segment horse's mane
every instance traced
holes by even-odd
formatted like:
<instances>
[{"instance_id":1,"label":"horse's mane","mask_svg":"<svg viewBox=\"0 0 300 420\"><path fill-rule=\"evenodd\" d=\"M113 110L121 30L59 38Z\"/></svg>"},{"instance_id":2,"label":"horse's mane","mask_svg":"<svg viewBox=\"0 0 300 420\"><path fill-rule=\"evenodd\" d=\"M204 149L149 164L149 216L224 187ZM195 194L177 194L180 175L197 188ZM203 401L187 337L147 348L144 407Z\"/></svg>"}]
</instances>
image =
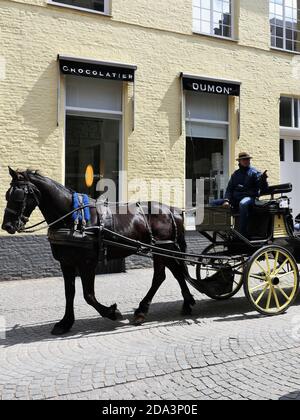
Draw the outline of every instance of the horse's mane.
<instances>
[{"instance_id":1,"label":"horse's mane","mask_svg":"<svg viewBox=\"0 0 300 420\"><path fill-rule=\"evenodd\" d=\"M36 170L32 169L28 168L30 169L22 170L17 169L17 173L24 177L26 179L30 178L30 176L34 176L39 178L42 179L47 180L54 184L57 188L64 192L68 191L69 192L73 194L74 192L72 189L64 186L58 182L48 177L44 176L40 170Z\"/></svg>"}]
</instances>

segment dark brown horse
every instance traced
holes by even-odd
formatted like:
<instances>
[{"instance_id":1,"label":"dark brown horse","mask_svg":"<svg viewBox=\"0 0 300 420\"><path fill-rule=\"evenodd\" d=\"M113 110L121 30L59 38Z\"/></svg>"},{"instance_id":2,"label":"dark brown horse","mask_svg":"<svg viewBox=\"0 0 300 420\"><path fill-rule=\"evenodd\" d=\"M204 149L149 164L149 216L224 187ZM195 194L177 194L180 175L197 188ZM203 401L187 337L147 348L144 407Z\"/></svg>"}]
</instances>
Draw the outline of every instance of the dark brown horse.
<instances>
[{"instance_id":1,"label":"dark brown horse","mask_svg":"<svg viewBox=\"0 0 300 420\"><path fill-rule=\"evenodd\" d=\"M49 178L43 176L36 171L15 171L9 168L12 182L6 195L7 203L2 228L10 234L21 232L35 208L39 207L48 225L73 210L73 192ZM89 249L63 245L51 244L54 258L60 262L65 284L66 309L63 319L53 327L52 334L61 335L69 332L75 321L74 311L75 281L76 274L79 273L82 281L84 296L87 303L96 309L101 316L114 320L121 319L121 314L115 304L110 307L103 306L96 299L94 289L95 274L99 256L98 245L93 249ZM113 228L115 232L131 239L150 244L152 239L159 242L170 241L168 247L185 253L186 247L183 216L182 211L154 202L146 202L136 206L135 211L130 206L130 212L118 211L113 218ZM186 280L189 276L187 268L183 262L159 256L154 256L154 273L152 286L135 312L135 323L140 324L144 322L154 296L166 278L166 267L170 270L180 285L184 301L183 310L185 314L191 313L191 308L195 303L187 285ZM107 259L111 260L127 257L135 253L115 246L108 246L107 251ZM71 216L54 227L55 229L64 228L72 229L74 225L73 221ZM98 227L101 219L95 208L91 208L91 224ZM90 199L91 205L95 204L95 200ZM101 222L106 223L105 217Z\"/></svg>"}]
</instances>

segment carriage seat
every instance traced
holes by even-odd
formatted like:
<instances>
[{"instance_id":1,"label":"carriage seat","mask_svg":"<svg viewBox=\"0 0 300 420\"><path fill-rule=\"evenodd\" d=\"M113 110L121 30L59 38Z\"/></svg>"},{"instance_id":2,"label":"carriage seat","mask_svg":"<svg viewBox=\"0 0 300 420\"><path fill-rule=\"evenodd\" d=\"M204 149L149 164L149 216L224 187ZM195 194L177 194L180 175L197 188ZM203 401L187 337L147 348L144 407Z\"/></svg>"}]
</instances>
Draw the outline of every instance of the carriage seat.
<instances>
[{"instance_id":1,"label":"carriage seat","mask_svg":"<svg viewBox=\"0 0 300 420\"><path fill-rule=\"evenodd\" d=\"M293 185L290 183L286 183L288 184L282 184L271 186L270 186L259 196L261 197L269 195L273 196L272 197L277 194L286 194L292 192L293 188Z\"/></svg>"}]
</instances>

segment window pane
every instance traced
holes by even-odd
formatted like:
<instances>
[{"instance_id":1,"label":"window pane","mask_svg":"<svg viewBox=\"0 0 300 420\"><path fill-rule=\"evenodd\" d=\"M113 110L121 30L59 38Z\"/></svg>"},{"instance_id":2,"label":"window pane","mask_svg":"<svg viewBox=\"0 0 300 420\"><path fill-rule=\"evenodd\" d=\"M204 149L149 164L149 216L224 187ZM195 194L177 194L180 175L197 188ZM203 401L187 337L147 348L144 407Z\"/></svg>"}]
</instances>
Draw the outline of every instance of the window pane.
<instances>
[{"instance_id":1,"label":"window pane","mask_svg":"<svg viewBox=\"0 0 300 420\"><path fill-rule=\"evenodd\" d=\"M280 161L283 162L285 161L285 140L281 139L280 142Z\"/></svg>"},{"instance_id":2,"label":"window pane","mask_svg":"<svg viewBox=\"0 0 300 420\"><path fill-rule=\"evenodd\" d=\"M193 0L193 29L195 32L199 32L199 26L200 26L200 31L206 34L228 37L232 37L232 7L231 0ZM199 20L201 21L200 25L199 24Z\"/></svg>"},{"instance_id":3,"label":"window pane","mask_svg":"<svg viewBox=\"0 0 300 420\"><path fill-rule=\"evenodd\" d=\"M299 116L300 118L299 110L300 112L299 107L299 103L298 99L295 99L294 102L294 114L295 128L299 128Z\"/></svg>"},{"instance_id":4,"label":"window pane","mask_svg":"<svg viewBox=\"0 0 300 420\"><path fill-rule=\"evenodd\" d=\"M67 187L71 188L75 191L88 194L96 199L104 191L97 191L97 185L99 180L103 178L114 181L116 188L116 199L118 199L119 169L119 130L120 122L112 120L71 116L67 115L66 124L66 177L65 182ZM91 188L87 186L85 180L85 172L88 165L93 166L95 177L94 183Z\"/></svg>"},{"instance_id":5,"label":"window pane","mask_svg":"<svg viewBox=\"0 0 300 420\"><path fill-rule=\"evenodd\" d=\"M186 142L186 180L193 180L193 188L192 201L187 207L196 206L196 180L203 179L204 181L204 199L206 205L213 199L223 198L225 193L226 184L228 179L228 175L224 173L224 160L225 162L224 151L226 142L222 140L211 138L206 138L203 134L203 136L196 138L187 137Z\"/></svg>"},{"instance_id":6,"label":"window pane","mask_svg":"<svg viewBox=\"0 0 300 420\"><path fill-rule=\"evenodd\" d=\"M280 126L287 127L292 127L292 99L290 98L286 98L282 97L280 103Z\"/></svg>"},{"instance_id":7,"label":"window pane","mask_svg":"<svg viewBox=\"0 0 300 420\"><path fill-rule=\"evenodd\" d=\"M293 143L293 161L296 162L300 162L300 141L298 140L294 140Z\"/></svg>"},{"instance_id":8,"label":"window pane","mask_svg":"<svg viewBox=\"0 0 300 420\"><path fill-rule=\"evenodd\" d=\"M54 0L55 2L64 4L72 6L80 7L82 8L95 10L100 12L104 12L105 10L105 0Z\"/></svg>"},{"instance_id":9,"label":"window pane","mask_svg":"<svg viewBox=\"0 0 300 420\"><path fill-rule=\"evenodd\" d=\"M281 49L285 49L289 51L299 51L299 46L297 42L299 41L300 13L300 0L270 0L270 14L271 36L271 45ZM274 40L273 36L277 36L276 40Z\"/></svg>"},{"instance_id":10,"label":"window pane","mask_svg":"<svg viewBox=\"0 0 300 420\"><path fill-rule=\"evenodd\" d=\"M283 49L284 45L283 40L283 38L280 38L276 37L275 40L276 40L275 44L277 48L279 48Z\"/></svg>"}]
</instances>

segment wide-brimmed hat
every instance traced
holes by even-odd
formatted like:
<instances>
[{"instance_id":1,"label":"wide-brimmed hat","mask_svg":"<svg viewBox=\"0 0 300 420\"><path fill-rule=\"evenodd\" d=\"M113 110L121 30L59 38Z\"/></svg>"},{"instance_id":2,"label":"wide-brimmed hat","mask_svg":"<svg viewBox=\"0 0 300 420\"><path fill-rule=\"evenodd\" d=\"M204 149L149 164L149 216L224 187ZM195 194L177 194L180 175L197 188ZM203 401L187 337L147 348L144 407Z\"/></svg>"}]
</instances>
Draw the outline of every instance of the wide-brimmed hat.
<instances>
[{"instance_id":1,"label":"wide-brimmed hat","mask_svg":"<svg viewBox=\"0 0 300 420\"><path fill-rule=\"evenodd\" d=\"M237 160L238 161L245 159L252 159L252 156L245 152L241 152L238 157Z\"/></svg>"}]
</instances>

